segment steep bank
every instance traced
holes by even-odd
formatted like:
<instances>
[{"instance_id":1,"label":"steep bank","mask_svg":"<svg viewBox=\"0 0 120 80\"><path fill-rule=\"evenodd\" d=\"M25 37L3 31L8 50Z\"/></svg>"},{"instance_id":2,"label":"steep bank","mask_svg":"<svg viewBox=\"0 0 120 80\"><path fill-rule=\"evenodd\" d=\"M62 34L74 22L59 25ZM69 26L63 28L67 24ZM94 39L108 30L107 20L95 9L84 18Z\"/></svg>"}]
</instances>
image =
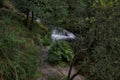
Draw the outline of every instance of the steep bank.
<instances>
[{"instance_id":1,"label":"steep bank","mask_svg":"<svg viewBox=\"0 0 120 80\"><path fill-rule=\"evenodd\" d=\"M33 27L35 27L31 30L29 30L24 24L24 20L25 18L24 13L22 17L21 15L23 14L21 13L16 14L16 12L9 10L11 9L4 8L0 8L0 80L36 80L36 77L38 73L37 69L40 63L38 55L39 55L40 46L39 48L40 43L41 42L39 42L41 38L47 30L48 29L43 28L42 24L39 24L35 22L34 23Z\"/></svg>"}]
</instances>

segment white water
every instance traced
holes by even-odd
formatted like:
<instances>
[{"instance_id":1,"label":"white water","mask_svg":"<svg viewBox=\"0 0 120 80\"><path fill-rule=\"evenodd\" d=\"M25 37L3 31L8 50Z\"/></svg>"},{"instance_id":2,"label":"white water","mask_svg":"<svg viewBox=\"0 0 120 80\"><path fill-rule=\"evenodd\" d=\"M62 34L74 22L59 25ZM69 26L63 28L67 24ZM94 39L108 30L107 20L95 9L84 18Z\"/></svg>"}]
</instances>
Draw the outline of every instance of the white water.
<instances>
[{"instance_id":1,"label":"white water","mask_svg":"<svg viewBox=\"0 0 120 80\"><path fill-rule=\"evenodd\" d=\"M76 38L76 36L72 33L66 30L61 28L56 28L56 26L54 30L53 28L52 31L51 37L52 41L61 40L72 40ZM38 23L42 22L41 21L41 20L38 16L36 19L37 24Z\"/></svg>"},{"instance_id":2,"label":"white water","mask_svg":"<svg viewBox=\"0 0 120 80\"><path fill-rule=\"evenodd\" d=\"M53 29L51 37L52 39L52 41L59 40L64 40L75 39L76 38L74 34L64 29L59 30L57 29Z\"/></svg>"},{"instance_id":3,"label":"white water","mask_svg":"<svg viewBox=\"0 0 120 80\"><path fill-rule=\"evenodd\" d=\"M38 23L42 22L41 21L41 20L38 16L36 19L37 24Z\"/></svg>"}]
</instances>

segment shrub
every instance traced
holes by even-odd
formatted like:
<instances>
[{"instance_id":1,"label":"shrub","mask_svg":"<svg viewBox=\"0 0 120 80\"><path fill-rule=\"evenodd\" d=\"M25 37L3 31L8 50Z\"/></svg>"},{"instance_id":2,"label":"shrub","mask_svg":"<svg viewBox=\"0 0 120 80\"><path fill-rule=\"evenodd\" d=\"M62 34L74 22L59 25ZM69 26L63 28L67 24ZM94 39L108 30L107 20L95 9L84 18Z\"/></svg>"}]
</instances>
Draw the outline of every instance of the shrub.
<instances>
[{"instance_id":1,"label":"shrub","mask_svg":"<svg viewBox=\"0 0 120 80\"><path fill-rule=\"evenodd\" d=\"M120 46L117 45L116 49L115 51L110 50L107 48L102 46L101 48L101 46L97 46L95 51L94 51L92 55L95 61L95 65L92 65L91 69L90 70L91 72L89 77L87 78L93 79L97 79L98 78L102 80L107 80L105 79L114 80L118 80L120 76L120 66L119 68L120 63L119 62L120 60L118 56L120 56L118 52L116 51L118 48L117 47L120 47ZM94 76L92 75L96 74L96 76ZM115 45L109 44L113 46Z\"/></svg>"},{"instance_id":2,"label":"shrub","mask_svg":"<svg viewBox=\"0 0 120 80\"><path fill-rule=\"evenodd\" d=\"M49 46L51 43L51 38L49 36L51 35L47 35L43 37L40 41L40 43L44 46Z\"/></svg>"},{"instance_id":3,"label":"shrub","mask_svg":"<svg viewBox=\"0 0 120 80\"><path fill-rule=\"evenodd\" d=\"M48 61L51 63L57 63L61 61L71 62L70 61L72 60L73 56L73 52L71 48L67 42L63 41L55 41L57 42L53 43L49 51L48 57Z\"/></svg>"}]
</instances>

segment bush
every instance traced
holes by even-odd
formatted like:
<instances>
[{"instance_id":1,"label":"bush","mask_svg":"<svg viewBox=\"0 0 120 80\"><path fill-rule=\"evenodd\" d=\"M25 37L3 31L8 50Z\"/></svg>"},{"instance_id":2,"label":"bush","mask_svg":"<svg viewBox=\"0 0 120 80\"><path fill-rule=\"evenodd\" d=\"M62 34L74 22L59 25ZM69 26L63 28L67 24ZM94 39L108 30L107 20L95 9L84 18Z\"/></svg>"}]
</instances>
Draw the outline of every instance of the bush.
<instances>
[{"instance_id":1,"label":"bush","mask_svg":"<svg viewBox=\"0 0 120 80\"><path fill-rule=\"evenodd\" d=\"M116 54L114 55L113 56L110 52L110 54L104 54L102 50L100 51L101 50L96 50L93 55L92 55L95 61L94 64L91 64L90 73L90 74L91 75L87 76L88 80L98 80L96 79L104 80L108 80L106 79L111 80L119 80L120 74L120 70L119 65L120 65L117 60L118 60L117 57L115 57L115 55L117 55L119 54L117 53L113 53ZM114 58L112 57L114 56ZM100 52L102 53L99 53Z\"/></svg>"},{"instance_id":2,"label":"bush","mask_svg":"<svg viewBox=\"0 0 120 80\"><path fill-rule=\"evenodd\" d=\"M63 41L58 41L54 43L53 44L50 49L49 52L48 56L48 60L49 62L54 64L55 63L59 63L57 62L63 61L70 62L72 60L73 56L73 50L72 52L71 48L67 42Z\"/></svg>"},{"instance_id":3,"label":"bush","mask_svg":"<svg viewBox=\"0 0 120 80\"><path fill-rule=\"evenodd\" d=\"M49 46L51 43L51 37L50 39L49 35L47 35L43 37L40 41L40 43L44 46Z\"/></svg>"}]
</instances>

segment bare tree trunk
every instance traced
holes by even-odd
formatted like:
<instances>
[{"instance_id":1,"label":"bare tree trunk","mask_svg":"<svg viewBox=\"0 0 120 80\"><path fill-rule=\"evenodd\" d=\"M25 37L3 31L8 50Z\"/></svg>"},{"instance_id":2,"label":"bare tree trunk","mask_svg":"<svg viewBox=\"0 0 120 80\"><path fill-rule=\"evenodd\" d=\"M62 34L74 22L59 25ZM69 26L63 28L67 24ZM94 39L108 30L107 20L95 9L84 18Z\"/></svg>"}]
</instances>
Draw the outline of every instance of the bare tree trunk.
<instances>
[{"instance_id":1,"label":"bare tree trunk","mask_svg":"<svg viewBox=\"0 0 120 80\"><path fill-rule=\"evenodd\" d=\"M77 72L68 80L73 80L79 73L81 69L79 69L78 72Z\"/></svg>"},{"instance_id":2,"label":"bare tree trunk","mask_svg":"<svg viewBox=\"0 0 120 80\"><path fill-rule=\"evenodd\" d=\"M34 13L35 12L31 11L32 17L30 25L31 23L31 25L29 29L32 30L34 18Z\"/></svg>"},{"instance_id":3,"label":"bare tree trunk","mask_svg":"<svg viewBox=\"0 0 120 80\"><path fill-rule=\"evenodd\" d=\"M72 64L71 62L70 67L68 75L67 80L70 80L70 76L71 74L74 61L72 61Z\"/></svg>"},{"instance_id":4,"label":"bare tree trunk","mask_svg":"<svg viewBox=\"0 0 120 80\"><path fill-rule=\"evenodd\" d=\"M72 70L74 63L76 55L73 57L72 63L71 61L70 68L68 74L67 80L70 80L70 78Z\"/></svg>"},{"instance_id":5,"label":"bare tree trunk","mask_svg":"<svg viewBox=\"0 0 120 80\"><path fill-rule=\"evenodd\" d=\"M26 17L26 25L25 23L26 27L29 27L29 14L30 10L28 9L27 8Z\"/></svg>"},{"instance_id":6,"label":"bare tree trunk","mask_svg":"<svg viewBox=\"0 0 120 80\"><path fill-rule=\"evenodd\" d=\"M31 23L33 23L34 17L34 12L32 10L32 18Z\"/></svg>"},{"instance_id":7,"label":"bare tree trunk","mask_svg":"<svg viewBox=\"0 0 120 80\"><path fill-rule=\"evenodd\" d=\"M68 74L67 80L73 80L79 73L81 69L79 69L74 75L73 74L71 78L71 75L72 69L74 65L75 61L75 59L78 55L79 54L75 54L72 61L70 65L70 68Z\"/></svg>"}]
</instances>

